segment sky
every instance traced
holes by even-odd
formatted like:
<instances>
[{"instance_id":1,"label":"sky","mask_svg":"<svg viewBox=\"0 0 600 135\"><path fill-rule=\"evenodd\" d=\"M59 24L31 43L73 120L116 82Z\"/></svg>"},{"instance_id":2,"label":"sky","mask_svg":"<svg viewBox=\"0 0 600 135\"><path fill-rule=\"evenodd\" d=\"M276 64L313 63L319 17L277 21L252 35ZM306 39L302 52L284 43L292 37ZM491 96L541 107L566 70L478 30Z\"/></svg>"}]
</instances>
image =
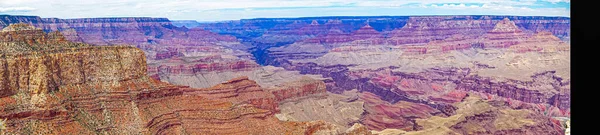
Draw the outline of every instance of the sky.
<instances>
[{"instance_id":1,"label":"sky","mask_svg":"<svg viewBox=\"0 0 600 135\"><path fill-rule=\"evenodd\" d=\"M283 18L329 16L398 16L421 15L505 15L528 16L559 16L570 17L570 0L0 0L0 14L17 15L32 15L47 18L83 18L106 17L162 17L174 20L219 21L258 18Z\"/></svg>"}]
</instances>

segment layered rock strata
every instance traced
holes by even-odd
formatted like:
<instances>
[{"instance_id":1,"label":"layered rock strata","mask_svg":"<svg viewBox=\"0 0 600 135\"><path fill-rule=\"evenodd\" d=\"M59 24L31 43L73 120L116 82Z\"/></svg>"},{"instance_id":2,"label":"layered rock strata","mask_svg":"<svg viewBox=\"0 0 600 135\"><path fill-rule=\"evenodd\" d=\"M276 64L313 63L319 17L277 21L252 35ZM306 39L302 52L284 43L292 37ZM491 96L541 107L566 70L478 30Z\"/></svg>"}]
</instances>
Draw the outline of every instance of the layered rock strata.
<instances>
[{"instance_id":1,"label":"layered rock strata","mask_svg":"<svg viewBox=\"0 0 600 135\"><path fill-rule=\"evenodd\" d=\"M375 130L379 131L390 128L393 129L401 129L405 131L409 131L416 130L414 120L421 118L427 118L431 117L436 114L441 114L441 112L427 105L423 104L402 101L392 104L382 100L376 95L368 92L363 92L360 97L365 103L365 113L360 120L362 124L363 124L371 130Z\"/></svg>"},{"instance_id":2,"label":"layered rock strata","mask_svg":"<svg viewBox=\"0 0 600 135\"><path fill-rule=\"evenodd\" d=\"M452 103L460 100L465 91L474 91L492 94L532 104L563 104L555 107L567 110L568 98L559 98L570 91L568 78L569 67L565 65L568 61L568 51L551 51L544 53L533 52L521 53L498 50L478 50L452 51L448 53L425 55L405 55L401 52L373 47L375 49L359 49L337 52L331 52L317 59L290 60L283 66L289 69L298 70L307 74L320 74L326 77L331 77L335 82L335 86L327 89L334 92L341 90L357 89L361 91L368 91L381 96L385 100L393 103L402 100L407 100L426 103L430 101ZM555 101L555 99L563 99L563 101Z\"/></svg>"},{"instance_id":3,"label":"layered rock strata","mask_svg":"<svg viewBox=\"0 0 600 135\"><path fill-rule=\"evenodd\" d=\"M351 91L347 91L341 95L339 94L328 93L324 96L308 96L302 99L284 102L280 106L281 112L275 115L277 118L283 121L307 121L322 120L335 125L337 132L342 133L352 129L353 124L359 123L360 118L364 111L364 101L358 98L360 93L355 90Z\"/></svg>"},{"instance_id":4,"label":"layered rock strata","mask_svg":"<svg viewBox=\"0 0 600 135\"><path fill-rule=\"evenodd\" d=\"M483 101L474 97L468 97L465 101L454 104L457 107L456 114L448 117L441 117L435 116L425 119L416 119L417 126L422 130L403 133L407 135L412 134L561 134L563 133L562 129L548 118L532 113L528 110L514 110L505 108L502 103L494 102L489 102Z\"/></svg>"},{"instance_id":5,"label":"layered rock strata","mask_svg":"<svg viewBox=\"0 0 600 135\"><path fill-rule=\"evenodd\" d=\"M79 46L70 46L70 43L64 44L56 44L42 49L35 47L43 44L29 44L25 41L13 41L9 42L3 41L1 45L8 44L25 48L21 50L9 50L3 49L0 65L5 68L0 72L4 77L0 78L2 86L0 90L0 119L6 119L6 128L0 132L10 134L16 133L31 134L193 134L197 133L210 134L309 134L321 131L332 130L331 125L322 121L298 122L281 122L273 116L277 104L273 103L267 92L262 89L254 82L244 78L236 79L214 87L205 89L197 89L165 83L149 78L146 74L145 56L142 50L132 47L92 47L86 44Z\"/></svg>"}]
</instances>

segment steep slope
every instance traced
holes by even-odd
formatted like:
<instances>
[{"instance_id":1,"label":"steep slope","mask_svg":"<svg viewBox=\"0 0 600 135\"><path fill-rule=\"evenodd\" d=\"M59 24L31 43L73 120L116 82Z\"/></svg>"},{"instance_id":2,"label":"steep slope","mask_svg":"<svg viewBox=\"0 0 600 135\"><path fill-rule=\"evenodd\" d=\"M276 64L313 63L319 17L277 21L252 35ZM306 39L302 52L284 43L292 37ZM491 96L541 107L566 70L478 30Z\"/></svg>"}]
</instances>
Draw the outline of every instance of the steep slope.
<instances>
[{"instance_id":1,"label":"steep slope","mask_svg":"<svg viewBox=\"0 0 600 135\"><path fill-rule=\"evenodd\" d=\"M328 51L321 56L304 58L300 57L282 59L279 65L289 70L297 70L304 74L319 74L325 77L331 77L333 82L327 90L334 93L341 93L345 91L355 89L364 93L372 93L381 102L365 102L365 113L360 122L369 129L378 132L396 132L390 129L399 129L403 132L412 131L425 131L417 126L414 118L450 117L457 114L455 103L463 101L468 95L480 97L490 101L507 103L499 106L512 111L519 108L539 119L546 119L552 123L561 123L557 117L570 117L570 88L569 45L548 32L525 33L510 20L505 19L479 36L467 35L452 33L442 40L432 41L422 45L407 46L387 45L352 45L336 47ZM465 132L487 133L500 132L513 133L513 129L506 131L502 129L470 127L465 127L456 132L460 134L469 134ZM537 132L538 127L517 128L520 133L528 133ZM504 118L500 114L512 117L513 113L493 113ZM426 114L417 112L431 110ZM557 126L543 129L561 128ZM406 112L399 115L393 112ZM559 132L563 129L555 129ZM482 129L477 131L470 130Z\"/></svg>"},{"instance_id":2,"label":"steep slope","mask_svg":"<svg viewBox=\"0 0 600 135\"><path fill-rule=\"evenodd\" d=\"M403 101L392 104L382 100L376 95L368 92L360 94L360 98L365 101L365 113L361 119L361 123L365 125L369 129L378 131L390 128L393 129L401 129L405 131L410 131L414 130L414 120L420 118L427 118L431 117L436 114L441 114L441 112L427 105L423 104L408 102Z\"/></svg>"},{"instance_id":3,"label":"steep slope","mask_svg":"<svg viewBox=\"0 0 600 135\"><path fill-rule=\"evenodd\" d=\"M568 33L564 32L569 29L569 23L567 18L524 17L504 16L412 16L405 18L400 18L390 19L403 22L401 26L384 21L384 25L376 24L374 20L386 20L382 18L368 18L361 24L355 23L358 19L350 20L340 19L341 24L353 24L355 28L349 29L351 27L321 28L323 34L319 34L313 37L311 34L295 35L298 37L307 37L293 42L278 42L287 45L273 46L268 46L264 54L260 53L260 57L254 56L265 64L278 66L282 64L287 60L314 58L322 56L327 52L338 47L349 46L401 45L403 50L408 53L419 54L423 54L429 51L434 52L444 52L450 50L489 47L507 47L517 44L534 33L545 31L551 31L563 41L568 40ZM315 22L305 27L317 28ZM286 31L296 30L301 33L306 30L290 28L291 29ZM257 43L253 43L254 46L260 46L263 44ZM382 29L383 26L394 29ZM261 36L253 39L262 40ZM237 35L238 38L242 37L247 38L242 35ZM266 33L274 34L273 32L267 31Z\"/></svg>"},{"instance_id":4,"label":"steep slope","mask_svg":"<svg viewBox=\"0 0 600 135\"><path fill-rule=\"evenodd\" d=\"M46 35L39 29L28 27L7 27L0 38L8 67L1 74L7 74L0 84L4 89L0 93L9 118L9 131L27 131L41 122L13 122L34 117L38 120L61 117L60 124L75 121L66 127L95 127L89 132L116 133L186 133L205 132L217 134L247 134L292 132L299 133L345 133L368 134L369 129L376 133L396 133L527 134L537 132L556 134L552 128L560 132L560 127L549 126L547 121L558 123L558 117L570 117L570 46L569 42L570 18L560 17L502 16L445 16L266 18L199 24L197 28L176 27L166 18L104 18L64 19L18 16L0 16L0 26L21 22L32 24L47 32L59 30ZM124 66L106 66L101 63L114 64L121 61L111 59L130 57L128 47L97 49L81 43L65 43L65 40L103 45L130 44L142 49L144 53L135 52L135 57L145 57L149 66L130 67L148 73L140 80L119 72ZM14 109L23 106L39 106L55 100L50 108L89 108L79 113L73 109L56 113L52 111L29 109L27 113ZM475 96L488 100L493 107L486 112L457 111L468 106L486 106L479 102L463 101ZM356 88L362 94L362 98L347 98L342 94ZM334 112L338 107L356 111L336 114L319 112ZM73 64L46 64L61 60L78 61ZM194 88L164 84L153 79ZM133 123L128 114L140 115L139 121L136 115ZM302 122L278 122L274 115L279 119ZM79 98L80 91L92 91ZM442 123L450 121L448 126L424 122ZM193 103L193 105L181 104L180 100ZM115 79L101 84L95 81ZM64 92L57 98L53 98L57 92ZM357 112L364 112L357 121ZM147 110L130 111L141 107ZM103 54L90 54L96 50ZM118 105L114 100L126 102ZM85 68L70 69L81 65ZM266 64L280 67L260 66ZM113 92L115 86L121 91ZM356 107L360 102L365 106ZM218 128L220 124L227 129ZM120 124L113 121L125 121ZM254 122L263 123L254 126ZM88 121L103 121L98 123Z\"/></svg>"},{"instance_id":5,"label":"steep slope","mask_svg":"<svg viewBox=\"0 0 600 135\"><path fill-rule=\"evenodd\" d=\"M359 92L355 90L353 91L347 91L342 94L338 94L328 93L324 95L314 96L309 96L302 99L284 102L280 106L281 112L275 115L279 119L283 121L309 121L322 120L334 124L338 132L345 132L351 129L354 123L357 123L364 111L363 106L365 102L358 98Z\"/></svg>"},{"instance_id":6,"label":"steep slope","mask_svg":"<svg viewBox=\"0 0 600 135\"><path fill-rule=\"evenodd\" d=\"M483 100L473 97L468 97L465 101L455 104L457 107L456 114L445 118L436 116L426 119L419 119L415 121L422 130L404 133L405 135L418 134L558 134L563 134L560 125L557 125L549 119L526 110L515 110L507 109L502 106L503 103L482 101Z\"/></svg>"},{"instance_id":7,"label":"steep slope","mask_svg":"<svg viewBox=\"0 0 600 135\"><path fill-rule=\"evenodd\" d=\"M21 46L22 50L3 50L0 64L3 68L0 72L3 76L0 80L0 119L6 119L6 128L0 132L10 134L169 134L193 134L197 133L222 134L304 134L330 129L330 125L321 121L301 122L281 122L274 117L272 108L276 106L255 82L242 79L233 80L209 89L196 89L168 84L152 79L146 75L145 55L142 50L132 47L117 46L109 47L93 47L89 45L70 46L74 43L39 43L29 44L25 41L3 41L1 47ZM15 39L14 30L22 31L32 31L32 27L21 25L12 25L0 34L8 35L8 39ZM231 92L232 96L221 96L223 91ZM40 49L41 44L49 47ZM36 39L36 35L26 35Z\"/></svg>"},{"instance_id":8,"label":"steep slope","mask_svg":"<svg viewBox=\"0 0 600 135\"><path fill-rule=\"evenodd\" d=\"M483 46L487 48L488 47L494 47L505 48L514 45L518 44L524 40L527 36L523 31L518 28L513 21L511 21L507 18L506 18L499 23L498 22L494 28L483 36Z\"/></svg>"}]
</instances>

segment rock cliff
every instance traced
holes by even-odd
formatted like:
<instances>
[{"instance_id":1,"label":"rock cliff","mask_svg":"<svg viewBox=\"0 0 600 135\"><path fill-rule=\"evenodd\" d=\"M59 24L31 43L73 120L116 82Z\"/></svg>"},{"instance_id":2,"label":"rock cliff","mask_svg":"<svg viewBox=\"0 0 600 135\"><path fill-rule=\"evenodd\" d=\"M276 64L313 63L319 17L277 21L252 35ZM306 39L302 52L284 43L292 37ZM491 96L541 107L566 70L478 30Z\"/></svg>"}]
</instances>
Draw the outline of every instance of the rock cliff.
<instances>
[{"instance_id":1,"label":"rock cliff","mask_svg":"<svg viewBox=\"0 0 600 135\"><path fill-rule=\"evenodd\" d=\"M563 130L555 130L559 125L554 124L551 120L538 114L532 113L527 110L517 110L507 109L496 102L489 102L483 101L474 97L468 97L465 101L454 104L457 108L456 113L458 114L447 117L442 117L434 116L427 119L420 119L416 120L417 126L423 130L418 131L408 132L404 134L562 134Z\"/></svg>"},{"instance_id":2,"label":"rock cliff","mask_svg":"<svg viewBox=\"0 0 600 135\"><path fill-rule=\"evenodd\" d=\"M152 79L146 75L146 65L144 51L133 47L119 46L92 47L91 45L70 43L63 44L57 43L31 42L34 44L18 40L2 40L2 59L0 63L4 68L0 70L3 77L0 80L0 119L7 119L3 133L14 134L193 134L197 133L224 134L308 134L323 130L330 130L332 126L322 121L298 122L281 122L273 116L275 110L270 110L277 106L269 96L262 95L267 93L254 82L243 78L237 79L206 89L197 89L169 84ZM18 25L12 25L2 33L9 32L8 37L18 37L13 30L24 31L26 35L33 27ZM22 50L8 50L14 46L21 46ZM38 35L27 35L39 39ZM44 45L49 45L45 48L37 48Z\"/></svg>"},{"instance_id":3,"label":"rock cliff","mask_svg":"<svg viewBox=\"0 0 600 135\"><path fill-rule=\"evenodd\" d=\"M174 26L169 19L139 17L66 19L2 15L0 19L0 50L1 56L0 85L0 119L8 117L8 133L53 134L69 133L78 134L188 134L198 133L221 134L416 134L561 134L561 121L555 117L570 117L570 17L494 16L326 17L291 18L264 18L212 23L200 23L194 28ZM115 47L92 47L99 45L117 45L122 44L139 48L121 46Z\"/></svg>"}]
</instances>

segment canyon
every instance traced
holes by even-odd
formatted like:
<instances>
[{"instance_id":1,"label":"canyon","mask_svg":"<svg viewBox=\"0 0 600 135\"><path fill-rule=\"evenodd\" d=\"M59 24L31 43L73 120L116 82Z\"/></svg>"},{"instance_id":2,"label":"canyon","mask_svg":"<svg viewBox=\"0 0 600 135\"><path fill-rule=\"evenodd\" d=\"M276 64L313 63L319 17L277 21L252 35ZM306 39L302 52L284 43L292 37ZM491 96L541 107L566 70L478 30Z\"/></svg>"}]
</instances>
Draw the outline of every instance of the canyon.
<instances>
[{"instance_id":1,"label":"canyon","mask_svg":"<svg viewBox=\"0 0 600 135\"><path fill-rule=\"evenodd\" d=\"M207 23L143 17L66 19L0 15L0 44L2 59L0 102L0 119L7 119L6 133L89 134L385 134L563 134L566 125L564 118L570 118L570 17L514 16L390 16L344 17L265 18Z\"/></svg>"}]
</instances>

